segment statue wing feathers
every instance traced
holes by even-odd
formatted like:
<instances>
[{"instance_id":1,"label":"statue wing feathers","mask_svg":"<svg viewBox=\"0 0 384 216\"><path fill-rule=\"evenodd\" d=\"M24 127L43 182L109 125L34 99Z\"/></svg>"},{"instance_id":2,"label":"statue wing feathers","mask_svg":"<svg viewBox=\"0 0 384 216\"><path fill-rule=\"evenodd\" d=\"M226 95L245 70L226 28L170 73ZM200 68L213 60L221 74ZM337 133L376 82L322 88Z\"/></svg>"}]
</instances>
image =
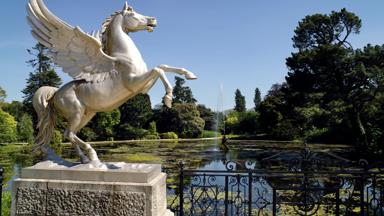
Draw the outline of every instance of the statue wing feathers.
<instances>
[{"instance_id":1,"label":"statue wing feathers","mask_svg":"<svg viewBox=\"0 0 384 216\"><path fill-rule=\"evenodd\" d=\"M79 27L73 27L63 21L50 12L44 4L42 0L30 0L27 7L28 15L27 20L32 29L32 35L43 45L50 49L50 55L55 63L63 68L63 71L75 79L83 79L87 81L98 82L103 80L110 75L116 72L114 68L116 59L105 54L102 49L102 44L99 39L82 31Z\"/></svg>"}]
</instances>

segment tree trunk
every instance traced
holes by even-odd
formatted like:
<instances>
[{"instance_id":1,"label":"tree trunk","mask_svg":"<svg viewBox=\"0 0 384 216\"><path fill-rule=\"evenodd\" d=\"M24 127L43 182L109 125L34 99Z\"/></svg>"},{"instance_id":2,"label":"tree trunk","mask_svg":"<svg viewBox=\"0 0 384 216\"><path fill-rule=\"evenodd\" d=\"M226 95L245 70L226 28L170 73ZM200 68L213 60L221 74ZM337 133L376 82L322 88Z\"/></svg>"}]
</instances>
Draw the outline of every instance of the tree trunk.
<instances>
[{"instance_id":1,"label":"tree trunk","mask_svg":"<svg viewBox=\"0 0 384 216\"><path fill-rule=\"evenodd\" d=\"M368 145L368 140L365 128L361 120L360 113L359 111L354 111L355 121L358 133L358 144L363 147L367 147Z\"/></svg>"}]
</instances>

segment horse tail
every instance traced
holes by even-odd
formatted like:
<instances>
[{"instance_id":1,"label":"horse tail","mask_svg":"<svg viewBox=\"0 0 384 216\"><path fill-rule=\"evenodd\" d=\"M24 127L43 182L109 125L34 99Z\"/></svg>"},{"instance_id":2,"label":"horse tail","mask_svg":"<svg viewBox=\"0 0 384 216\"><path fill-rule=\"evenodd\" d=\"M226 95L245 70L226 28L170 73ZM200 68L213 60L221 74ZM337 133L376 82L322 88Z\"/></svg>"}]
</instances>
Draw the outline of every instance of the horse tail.
<instances>
[{"instance_id":1,"label":"horse tail","mask_svg":"<svg viewBox=\"0 0 384 216\"><path fill-rule=\"evenodd\" d=\"M33 106L37 114L38 120L37 127L38 133L35 139L36 146L35 149L38 149L49 144L52 139L54 133L54 129L56 124L56 112L51 100L55 94L58 88L47 86L45 86L38 89L35 94L33 98Z\"/></svg>"}]
</instances>

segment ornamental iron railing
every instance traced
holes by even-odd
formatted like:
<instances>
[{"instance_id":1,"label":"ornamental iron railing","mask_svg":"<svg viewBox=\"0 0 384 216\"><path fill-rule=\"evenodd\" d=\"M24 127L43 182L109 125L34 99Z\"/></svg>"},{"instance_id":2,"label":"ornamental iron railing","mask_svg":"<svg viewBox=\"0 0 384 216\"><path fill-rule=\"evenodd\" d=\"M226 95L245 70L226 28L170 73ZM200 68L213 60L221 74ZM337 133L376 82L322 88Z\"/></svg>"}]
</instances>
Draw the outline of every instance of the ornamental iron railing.
<instances>
[{"instance_id":1,"label":"ornamental iron railing","mask_svg":"<svg viewBox=\"0 0 384 216\"><path fill-rule=\"evenodd\" d=\"M351 161L325 151L316 153L306 148L299 152L290 152L280 153L256 162L238 162L226 161L224 170L191 170L186 168L184 163L180 163L178 187L174 189L176 196L168 207L177 215L183 216L202 215L226 216L239 215L364 215L384 215L384 170L382 164L369 165L367 160Z\"/></svg>"}]
</instances>

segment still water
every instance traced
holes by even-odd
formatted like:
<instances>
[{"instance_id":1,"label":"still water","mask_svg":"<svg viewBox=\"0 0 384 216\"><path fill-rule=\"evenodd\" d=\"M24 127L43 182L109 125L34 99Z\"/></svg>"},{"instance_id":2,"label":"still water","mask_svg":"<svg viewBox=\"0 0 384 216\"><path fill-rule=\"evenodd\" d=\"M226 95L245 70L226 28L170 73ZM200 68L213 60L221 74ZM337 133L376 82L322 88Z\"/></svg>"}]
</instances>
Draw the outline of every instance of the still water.
<instances>
[{"instance_id":1,"label":"still water","mask_svg":"<svg viewBox=\"0 0 384 216\"><path fill-rule=\"evenodd\" d=\"M178 172L178 165L180 161L185 162L186 167L190 169L207 170L225 170L225 162L228 161L257 161L283 151L299 150L303 147L301 143L287 142L263 141L231 141L229 144L231 150L227 151L220 150L219 140L200 140L198 141L168 141L132 142L132 141L113 143L93 144L102 161L115 162L121 162L158 163L162 164L163 171L168 172L168 185L175 184L176 176ZM5 168L5 189L8 190L12 187L12 181L19 176L23 167L30 166L39 161L39 155L30 151L30 147L19 145L0 145L0 165ZM343 156L348 154L348 147L341 145L310 145L311 150L320 150L329 149L334 153ZM76 156L71 145L61 145L61 155L66 159L76 162Z\"/></svg>"}]
</instances>

